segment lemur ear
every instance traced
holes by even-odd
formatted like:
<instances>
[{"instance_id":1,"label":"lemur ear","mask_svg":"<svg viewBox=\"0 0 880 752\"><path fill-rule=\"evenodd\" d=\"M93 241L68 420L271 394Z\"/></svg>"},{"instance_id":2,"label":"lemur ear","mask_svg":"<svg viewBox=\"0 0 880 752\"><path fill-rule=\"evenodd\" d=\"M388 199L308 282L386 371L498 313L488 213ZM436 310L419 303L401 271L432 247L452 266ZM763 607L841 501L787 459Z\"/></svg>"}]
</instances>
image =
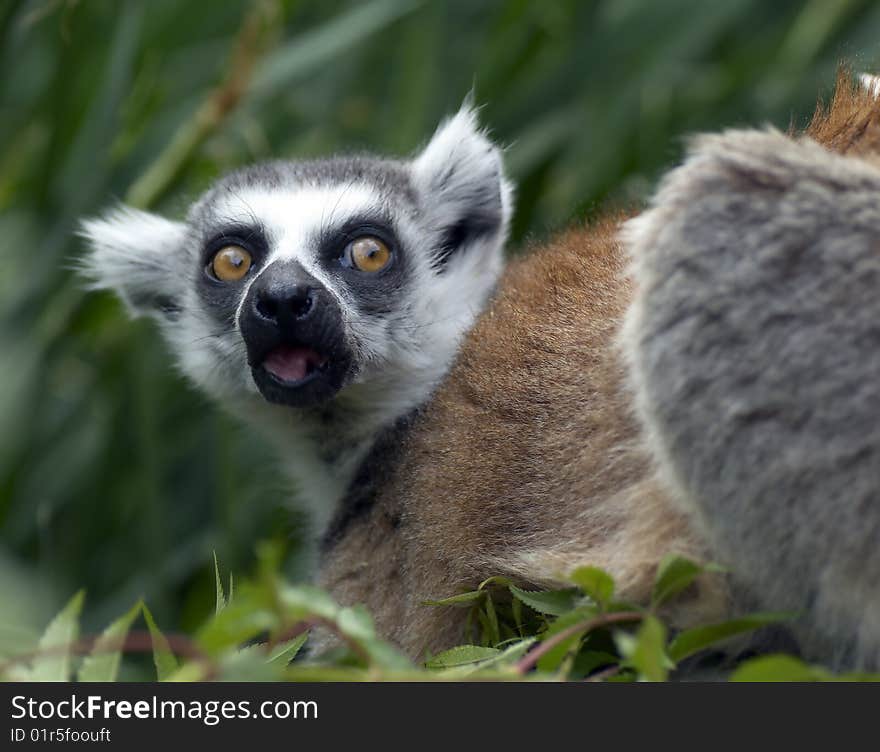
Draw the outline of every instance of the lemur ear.
<instances>
[{"instance_id":1,"label":"lemur ear","mask_svg":"<svg viewBox=\"0 0 880 752\"><path fill-rule=\"evenodd\" d=\"M492 237L503 240L511 214L512 186L505 178L500 150L479 127L476 112L467 100L459 112L441 124L429 142L412 162L412 177L428 224L440 235L435 265L442 268L460 251L472 245L475 241Z\"/></svg>"},{"instance_id":2,"label":"lemur ear","mask_svg":"<svg viewBox=\"0 0 880 752\"><path fill-rule=\"evenodd\" d=\"M184 295L187 266L183 250L186 234L186 225L128 207L120 206L102 217L83 221L78 232L90 244L90 253L82 260L81 271L90 281L91 289L110 289L123 300L132 315L149 315L162 319L174 318L178 312L180 298Z\"/></svg>"}]
</instances>

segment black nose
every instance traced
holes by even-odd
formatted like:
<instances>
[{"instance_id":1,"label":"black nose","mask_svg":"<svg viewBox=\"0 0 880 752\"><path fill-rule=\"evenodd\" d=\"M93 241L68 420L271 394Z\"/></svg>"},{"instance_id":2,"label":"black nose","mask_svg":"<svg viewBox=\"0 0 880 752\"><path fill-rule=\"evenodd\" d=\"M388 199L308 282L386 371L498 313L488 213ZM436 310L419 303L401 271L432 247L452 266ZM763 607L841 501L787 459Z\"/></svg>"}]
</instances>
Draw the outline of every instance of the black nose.
<instances>
[{"instance_id":1,"label":"black nose","mask_svg":"<svg viewBox=\"0 0 880 752\"><path fill-rule=\"evenodd\" d=\"M259 365L271 349L283 344L312 347L332 330L341 332L341 312L319 280L307 272L296 260L279 260L268 264L250 286L238 317L238 323L248 350L249 361L254 365ZM321 353L326 354L326 347Z\"/></svg>"},{"instance_id":2,"label":"black nose","mask_svg":"<svg viewBox=\"0 0 880 752\"><path fill-rule=\"evenodd\" d=\"M316 290L308 284L269 284L256 291L253 303L256 315L265 321L282 326L304 321L309 318L315 308Z\"/></svg>"}]
</instances>

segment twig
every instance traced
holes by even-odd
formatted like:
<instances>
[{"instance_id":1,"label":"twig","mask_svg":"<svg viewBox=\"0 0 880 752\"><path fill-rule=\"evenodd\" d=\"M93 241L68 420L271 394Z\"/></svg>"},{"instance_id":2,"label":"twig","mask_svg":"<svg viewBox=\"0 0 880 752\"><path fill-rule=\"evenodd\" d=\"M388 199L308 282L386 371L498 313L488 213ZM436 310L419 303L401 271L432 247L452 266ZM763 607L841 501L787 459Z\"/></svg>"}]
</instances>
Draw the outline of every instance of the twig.
<instances>
[{"instance_id":1,"label":"twig","mask_svg":"<svg viewBox=\"0 0 880 752\"><path fill-rule=\"evenodd\" d=\"M11 667L16 664L47 656L71 654L84 655L95 652L102 653L120 650L124 653L152 652L154 648L153 638L150 632L145 630L132 630L122 639L112 639L104 641L98 646L102 636L96 635L85 636L70 643L55 645L18 654L10 657L0 665L0 675L4 674ZM215 674L215 666L209 656L190 638L181 634L170 633L163 636L173 654L205 664L208 669L208 676Z\"/></svg>"},{"instance_id":2,"label":"twig","mask_svg":"<svg viewBox=\"0 0 880 752\"><path fill-rule=\"evenodd\" d=\"M223 80L209 95L192 117L180 126L168 145L143 175L136 180L127 193L126 202L134 207L147 208L153 205L174 182L198 148L221 124L238 104L249 86L255 64L266 47L267 30L273 26L277 13L277 0L254 0L252 7L246 16L236 40L230 62Z\"/></svg>"},{"instance_id":3,"label":"twig","mask_svg":"<svg viewBox=\"0 0 880 752\"><path fill-rule=\"evenodd\" d=\"M586 633L600 627L618 623L638 621L642 620L644 616L641 612L633 611L604 614L576 623L549 638L527 654L514 666L514 670L521 675L534 668L540 658L568 638L582 632Z\"/></svg>"},{"instance_id":4,"label":"twig","mask_svg":"<svg viewBox=\"0 0 880 752\"><path fill-rule=\"evenodd\" d=\"M621 665L614 665L588 676L585 680L587 682L601 682L621 672Z\"/></svg>"}]
</instances>

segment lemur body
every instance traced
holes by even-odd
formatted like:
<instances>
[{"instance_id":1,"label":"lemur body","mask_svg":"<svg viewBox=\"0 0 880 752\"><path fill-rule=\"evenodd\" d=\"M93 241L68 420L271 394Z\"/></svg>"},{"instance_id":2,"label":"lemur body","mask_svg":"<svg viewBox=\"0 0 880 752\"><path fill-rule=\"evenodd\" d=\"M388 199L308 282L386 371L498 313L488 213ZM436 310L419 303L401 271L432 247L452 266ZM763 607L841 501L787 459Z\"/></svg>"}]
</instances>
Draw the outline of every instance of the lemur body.
<instances>
[{"instance_id":1,"label":"lemur body","mask_svg":"<svg viewBox=\"0 0 880 752\"><path fill-rule=\"evenodd\" d=\"M877 666L876 581L870 547L877 530L874 416L880 415L870 378L872 364L857 344L874 342L872 295L880 278L874 247L877 166L777 134L735 134L702 142L660 190L651 209L627 229L628 252L620 243L615 218L567 233L500 270L511 196L497 154L466 108L442 127L414 161L344 160L253 168L229 177L197 203L182 224L127 211L84 225L94 249L88 265L99 286L115 289L134 310L157 318L185 373L223 404L271 433L315 514L322 552L318 578L344 603L367 603L382 633L416 657L460 641L459 611L444 614L421 605L502 573L524 584L554 585L578 564L599 565L614 574L622 599L646 601L657 562L670 551L732 565L733 591L763 608L808 608L800 631L810 654L846 665ZM725 582L702 584L670 617L676 627L720 617L732 606ZM825 145L855 144L877 130L870 128L821 137ZM869 96L853 95L857 113L879 113ZM841 409L827 420L820 408L833 395ZM798 290L815 291L829 289L806 307ZM851 467L858 491L851 500L844 497ZM852 240L842 263L823 262ZM845 380L834 378L836 357L849 367ZM810 532L821 518L831 543ZM817 373L814 391L794 373ZM859 294L842 292L853 274ZM787 451L779 462L764 460L781 447ZM798 289L785 286L790 274L800 274ZM791 361L787 342L800 343ZM854 313L859 325L844 337ZM861 523L857 547L848 543ZM817 431L800 430L815 419Z\"/></svg>"},{"instance_id":2,"label":"lemur body","mask_svg":"<svg viewBox=\"0 0 880 752\"><path fill-rule=\"evenodd\" d=\"M422 605L424 601L473 589L489 575L505 575L524 585L559 586L576 566L592 564L614 573L620 598L647 603L658 563L670 551L703 559L703 545L659 488L630 410L624 371L613 343L630 294L613 218L598 227L568 232L549 245L513 262L502 277L492 303L466 337L451 372L433 396L369 466L324 539L320 581L346 603L366 602L382 630L414 656L462 642L462 609L448 608L444 614ZM671 615L680 625L723 615L724 593L717 581L705 584L699 598L689 599L681 612Z\"/></svg>"}]
</instances>

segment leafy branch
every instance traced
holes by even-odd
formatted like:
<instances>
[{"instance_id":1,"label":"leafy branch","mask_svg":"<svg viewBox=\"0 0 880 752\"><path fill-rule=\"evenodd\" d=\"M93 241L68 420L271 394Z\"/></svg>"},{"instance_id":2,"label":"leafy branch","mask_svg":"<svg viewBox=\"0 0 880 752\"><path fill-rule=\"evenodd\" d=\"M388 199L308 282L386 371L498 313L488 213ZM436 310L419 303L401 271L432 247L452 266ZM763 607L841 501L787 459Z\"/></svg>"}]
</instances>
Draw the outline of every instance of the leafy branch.
<instances>
[{"instance_id":1,"label":"leafy branch","mask_svg":"<svg viewBox=\"0 0 880 752\"><path fill-rule=\"evenodd\" d=\"M225 592L215 556L216 608L195 635L162 634L146 606L140 601L97 636L79 637L79 621L85 594L77 593L47 627L36 649L10 657L0 664L0 677L16 680L116 681L124 655L152 651L158 680L192 681L224 679L251 680L371 680L382 679L441 680L475 678L502 680L544 679L602 681L667 680L684 659L726 644L733 637L791 618L792 614L751 614L720 623L702 625L672 634L663 621L664 606L684 594L699 577L719 576L718 569L675 556L667 557L657 568L651 603L644 608L614 599L616 585L610 574L594 567L582 567L569 574L570 587L553 590L528 590L503 577L489 577L474 590L429 603L433 606L467 608L483 644L462 644L430 657L418 666L377 635L371 617L363 607L342 607L317 587L290 585L279 576L281 556L278 547L266 544L258 549L259 568L255 575ZM852 674L841 677L788 656L764 656L745 662L732 675L733 680L791 680L877 679L871 676ZM335 637L333 648L302 659L300 650L316 628ZM130 629L141 614L147 623L148 630ZM73 660L84 655L77 668Z\"/></svg>"}]
</instances>

